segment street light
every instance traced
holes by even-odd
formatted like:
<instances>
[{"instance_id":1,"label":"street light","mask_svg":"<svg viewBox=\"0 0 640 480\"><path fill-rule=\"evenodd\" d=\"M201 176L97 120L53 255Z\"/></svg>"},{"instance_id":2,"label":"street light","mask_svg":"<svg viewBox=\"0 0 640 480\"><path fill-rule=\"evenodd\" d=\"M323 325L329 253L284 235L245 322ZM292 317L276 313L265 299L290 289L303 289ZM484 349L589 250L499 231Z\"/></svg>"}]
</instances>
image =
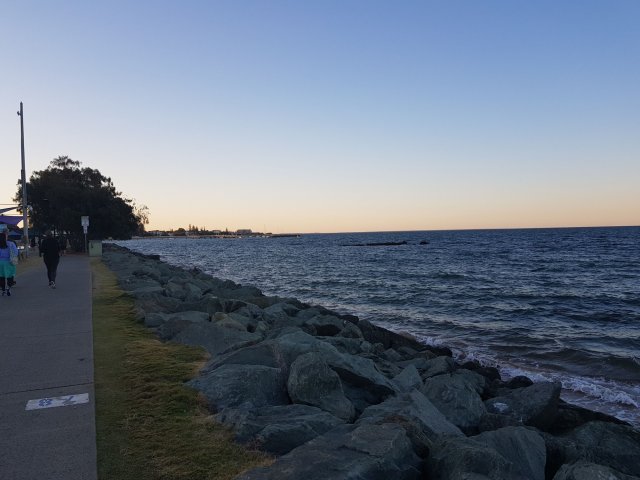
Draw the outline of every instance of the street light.
<instances>
[{"instance_id":1,"label":"street light","mask_svg":"<svg viewBox=\"0 0 640 480\"><path fill-rule=\"evenodd\" d=\"M16 113L20 116L21 136L21 162L22 168L21 172L22 186L22 193L23 191L22 200L23 226L23 239L25 255L28 257L29 243L27 212L27 196L26 177L25 162L24 139L23 112L23 103L20 101L20 110Z\"/></svg>"}]
</instances>

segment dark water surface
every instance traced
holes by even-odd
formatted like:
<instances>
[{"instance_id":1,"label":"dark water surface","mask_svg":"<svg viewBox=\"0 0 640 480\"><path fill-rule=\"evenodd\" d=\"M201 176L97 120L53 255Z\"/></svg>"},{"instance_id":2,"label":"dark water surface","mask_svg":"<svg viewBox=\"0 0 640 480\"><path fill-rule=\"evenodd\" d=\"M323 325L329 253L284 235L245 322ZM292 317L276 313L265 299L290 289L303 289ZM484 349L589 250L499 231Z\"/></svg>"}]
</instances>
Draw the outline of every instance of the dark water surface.
<instances>
[{"instance_id":1,"label":"dark water surface","mask_svg":"<svg viewBox=\"0 0 640 480\"><path fill-rule=\"evenodd\" d=\"M152 239L117 242L136 251L161 255L162 260L175 265L198 268L217 277L257 286L267 295L288 296L343 312L358 315L386 328L407 331L426 342L449 345L460 359L471 358L499 367L505 377L523 374L535 380L557 380L563 382L563 397L573 403L606 412L640 426L640 227L402 232L304 235L298 238L195 239ZM345 245L407 241L407 246L349 246Z\"/></svg>"}]
</instances>

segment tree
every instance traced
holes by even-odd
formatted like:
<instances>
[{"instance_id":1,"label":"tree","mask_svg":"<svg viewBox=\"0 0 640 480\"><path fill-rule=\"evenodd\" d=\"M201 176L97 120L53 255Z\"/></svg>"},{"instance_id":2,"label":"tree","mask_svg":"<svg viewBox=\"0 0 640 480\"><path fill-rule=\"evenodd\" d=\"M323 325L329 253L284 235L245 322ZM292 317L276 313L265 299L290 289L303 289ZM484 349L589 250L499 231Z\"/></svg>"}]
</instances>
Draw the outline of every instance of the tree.
<instances>
[{"instance_id":1,"label":"tree","mask_svg":"<svg viewBox=\"0 0 640 480\"><path fill-rule=\"evenodd\" d=\"M41 231L51 229L60 234L65 234L76 248L81 248L84 243L84 235L81 224L81 216L90 216L90 225L88 231L88 238L101 239L109 238L120 239L128 239L133 235L144 231L144 225L148 223L148 208L144 206L138 207L133 200L124 198L121 193L117 191L110 178L104 176L96 169L81 166L81 162L73 160L66 156L59 156L50 162L49 166L44 170L33 172L27 184L27 200L32 209L30 214L33 227ZM22 200L21 181L18 181L18 190L14 200L20 204Z\"/></svg>"}]
</instances>

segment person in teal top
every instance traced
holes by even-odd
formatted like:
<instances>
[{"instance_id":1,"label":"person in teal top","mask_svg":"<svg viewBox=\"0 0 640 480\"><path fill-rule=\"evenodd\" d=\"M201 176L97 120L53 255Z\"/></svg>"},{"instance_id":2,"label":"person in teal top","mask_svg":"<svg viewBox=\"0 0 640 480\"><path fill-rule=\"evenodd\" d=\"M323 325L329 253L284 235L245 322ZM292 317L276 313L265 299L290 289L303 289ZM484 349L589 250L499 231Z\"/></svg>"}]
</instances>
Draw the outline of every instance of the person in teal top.
<instances>
[{"instance_id":1,"label":"person in teal top","mask_svg":"<svg viewBox=\"0 0 640 480\"><path fill-rule=\"evenodd\" d=\"M2 290L2 296L6 295L11 297L11 288L15 282L13 281L16 274L16 267L12 261L12 258L18 258L18 250L14 242L8 240L6 230L2 231L0 231L0 287Z\"/></svg>"}]
</instances>

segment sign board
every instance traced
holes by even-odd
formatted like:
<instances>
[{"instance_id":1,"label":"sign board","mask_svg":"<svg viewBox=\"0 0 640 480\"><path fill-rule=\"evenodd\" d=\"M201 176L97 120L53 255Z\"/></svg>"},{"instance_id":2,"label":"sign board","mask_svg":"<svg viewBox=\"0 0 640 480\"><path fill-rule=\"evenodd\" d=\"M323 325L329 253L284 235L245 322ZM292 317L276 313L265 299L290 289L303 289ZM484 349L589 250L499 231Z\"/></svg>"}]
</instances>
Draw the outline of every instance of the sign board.
<instances>
[{"instance_id":1,"label":"sign board","mask_svg":"<svg viewBox=\"0 0 640 480\"><path fill-rule=\"evenodd\" d=\"M81 216L81 225L84 227L88 227L89 225L89 216ZM85 228L85 232L86 234L86 230Z\"/></svg>"},{"instance_id":2,"label":"sign board","mask_svg":"<svg viewBox=\"0 0 640 480\"><path fill-rule=\"evenodd\" d=\"M87 234L88 228L86 225L83 225L83 230L84 234Z\"/></svg>"}]
</instances>

